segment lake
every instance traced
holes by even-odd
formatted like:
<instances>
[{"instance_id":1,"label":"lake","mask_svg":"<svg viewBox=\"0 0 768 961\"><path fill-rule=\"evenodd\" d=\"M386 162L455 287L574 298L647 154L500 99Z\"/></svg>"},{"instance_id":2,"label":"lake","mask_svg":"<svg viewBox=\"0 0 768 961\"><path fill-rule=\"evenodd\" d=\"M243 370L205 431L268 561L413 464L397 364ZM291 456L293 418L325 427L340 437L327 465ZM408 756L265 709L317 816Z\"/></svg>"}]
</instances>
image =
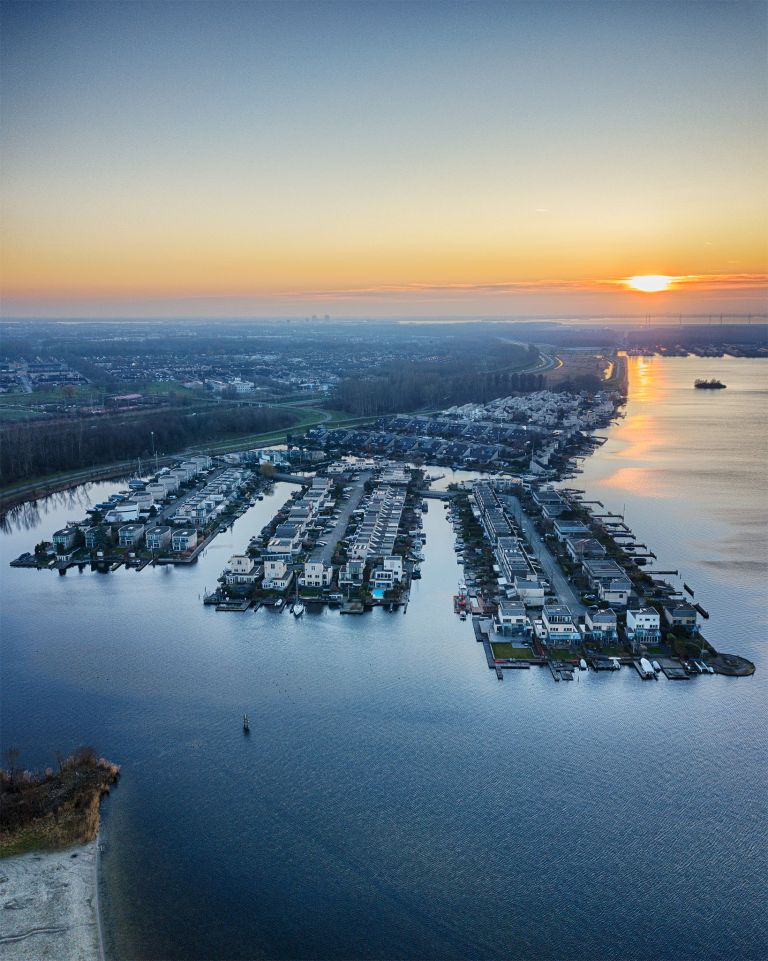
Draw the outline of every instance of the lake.
<instances>
[{"instance_id":1,"label":"lake","mask_svg":"<svg viewBox=\"0 0 768 961\"><path fill-rule=\"evenodd\" d=\"M49 765L55 752L89 742L122 766L122 780L104 805L102 893L108 955L116 959L634 959L756 959L766 957L765 626L765 368L759 360L632 358L627 412L576 480L568 481L621 512L666 568L678 568L712 616L705 631L717 647L745 655L758 665L753 678L700 677L685 683L643 683L632 669L609 674L581 673L576 684L554 684L548 670L518 671L498 682L470 628L451 612L458 574L451 531L438 502L424 515L426 560L405 615L378 610L359 617L324 613L217 613L200 602L233 552L242 550L292 491L283 483L209 546L196 566L62 575L8 568L8 561L120 485L90 485L27 510L0 540L5 599L2 622L2 740L19 747L26 767ZM729 389L711 393L691 390L696 376L720 376ZM251 715L250 737L240 730L243 711Z\"/></svg>"}]
</instances>

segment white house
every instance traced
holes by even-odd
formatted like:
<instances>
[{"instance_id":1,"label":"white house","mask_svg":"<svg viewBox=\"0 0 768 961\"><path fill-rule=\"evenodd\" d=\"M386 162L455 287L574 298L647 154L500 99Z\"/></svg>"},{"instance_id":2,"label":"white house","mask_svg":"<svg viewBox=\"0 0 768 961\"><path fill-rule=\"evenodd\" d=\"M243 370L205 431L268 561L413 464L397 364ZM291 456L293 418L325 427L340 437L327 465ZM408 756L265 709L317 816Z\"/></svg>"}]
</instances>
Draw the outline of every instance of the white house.
<instances>
[{"instance_id":1,"label":"white house","mask_svg":"<svg viewBox=\"0 0 768 961\"><path fill-rule=\"evenodd\" d=\"M317 560L309 560L304 564L303 582L305 586L318 588L329 586L331 582L333 573L333 569L331 565L326 566L323 561Z\"/></svg>"},{"instance_id":2,"label":"white house","mask_svg":"<svg viewBox=\"0 0 768 961\"><path fill-rule=\"evenodd\" d=\"M618 577L605 581L599 582L597 588L598 596L603 600L613 605L627 606L632 588L631 582L625 577Z\"/></svg>"},{"instance_id":3,"label":"white house","mask_svg":"<svg viewBox=\"0 0 768 961\"><path fill-rule=\"evenodd\" d=\"M514 577L514 586L518 599L527 607L541 607L544 603L545 591L543 586L537 579L533 579Z\"/></svg>"},{"instance_id":4,"label":"white house","mask_svg":"<svg viewBox=\"0 0 768 961\"><path fill-rule=\"evenodd\" d=\"M239 584L254 584L257 579L259 571L255 560L248 555L242 554L237 555L232 555L229 560L229 570L225 575L225 582L230 585Z\"/></svg>"},{"instance_id":5,"label":"white house","mask_svg":"<svg viewBox=\"0 0 768 961\"><path fill-rule=\"evenodd\" d=\"M150 492L146 491L135 492L132 498L133 502L138 506L140 512L147 511L152 507L154 500L153 496Z\"/></svg>"},{"instance_id":6,"label":"white house","mask_svg":"<svg viewBox=\"0 0 768 961\"><path fill-rule=\"evenodd\" d=\"M564 605L543 605L542 623L544 628L544 638L549 646L567 646L581 641L581 635L573 620L573 616L569 608Z\"/></svg>"},{"instance_id":7,"label":"white house","mask_svg":"<svg viewBox=\"0 0 768 961\"><path fill-rule=\"evenodd\" d=\"M160 484L166 489L166 497L168 493L174 492L179 489L180 483L178 477L172 475L169 473L158 477L158 483Z\"/></svg>"},{"instance_id":8,"label":"white house","mask_svg":"<svg viewBox=\"0 0 768 961\"><path fill-rule=\"evenodd\" d=\"M661 638L660 621L660 616L657 610L651 607L627 610L626 621L626 632L634 647L644 644L657 644Z\"/></svg>"},{"instance_id":9,"label":"white house","mask_svg":"<svg viewBox=\"0 0 768 961\"><path fill-rule=\"evenodd\" d=\"M289 585L292 579L292 573L289 571L285 556L281 555L265 554L262 559L263 561L263 588L271 590L284 591Z\"/></svg>"},{"instance_id":10,"label":"white house","mask_svg":"<svg viewBox=\"0 0 768 961\"><path fill-rule=\"evenodd\" d=\"M157 482L153 483L147 484L145 488L145 492L151 495L153 499L153 502L161 501L167 497L168 492L164 484Z\"/></svg>"},{"instance_id":11,"label":"white house","mask_svg":"<svg viewBox=\"0 0 768 961\"><path fill-rule=\"evenodd\" d=\"M387 589L400 582L403 576L403 567L402 558L398 555L391 555L382 559L382 565L374 570L372 576L373 586L377 588L382 588Z\"/></svg>"}]
</instances>

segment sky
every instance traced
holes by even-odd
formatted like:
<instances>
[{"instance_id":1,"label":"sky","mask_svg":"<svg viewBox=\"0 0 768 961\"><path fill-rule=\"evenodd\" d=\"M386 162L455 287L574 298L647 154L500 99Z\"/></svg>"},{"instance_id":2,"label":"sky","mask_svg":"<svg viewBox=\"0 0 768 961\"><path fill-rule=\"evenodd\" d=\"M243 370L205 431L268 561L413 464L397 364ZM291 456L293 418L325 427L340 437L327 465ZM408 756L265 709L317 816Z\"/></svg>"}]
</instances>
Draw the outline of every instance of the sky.
<instances>
[{"instance_id":1,"label":"sky","mask_svg":"<svg viewBox=\"0 0 768 961\"><path fill-rule=\"evenodd\" d=\"M390 3L219 3L2 3L0 32L0 308L4 317L347 316L563 316L765 312L768 236L767 4L746 2ZM624 278L647 273L673 277L668 291L644 293L627 289Z\"/></svg>"}]
</instances>

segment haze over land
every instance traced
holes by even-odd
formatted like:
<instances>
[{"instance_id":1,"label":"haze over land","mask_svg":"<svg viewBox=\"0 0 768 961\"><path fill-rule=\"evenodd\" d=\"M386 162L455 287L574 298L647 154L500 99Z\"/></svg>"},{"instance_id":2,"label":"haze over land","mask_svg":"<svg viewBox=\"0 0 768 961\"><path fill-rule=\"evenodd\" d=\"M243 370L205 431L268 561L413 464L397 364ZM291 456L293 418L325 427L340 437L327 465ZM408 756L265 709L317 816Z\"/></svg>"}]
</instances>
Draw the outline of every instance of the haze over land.
<instances>
[{"instance_id":1,"label":"haze over land","mask_svg":"<svg viewBox=\"0 0 768 961\"><path fill-rule=\"evenodd\" d=\"M766 194L765 4L737 3L293 4L6 4L3 9L2 288L4 316L410 316L745 314L765 311ZM669 290L651 294L628 290L625 278L648 274L671 277Z\"/></svg>"}]
</instances>

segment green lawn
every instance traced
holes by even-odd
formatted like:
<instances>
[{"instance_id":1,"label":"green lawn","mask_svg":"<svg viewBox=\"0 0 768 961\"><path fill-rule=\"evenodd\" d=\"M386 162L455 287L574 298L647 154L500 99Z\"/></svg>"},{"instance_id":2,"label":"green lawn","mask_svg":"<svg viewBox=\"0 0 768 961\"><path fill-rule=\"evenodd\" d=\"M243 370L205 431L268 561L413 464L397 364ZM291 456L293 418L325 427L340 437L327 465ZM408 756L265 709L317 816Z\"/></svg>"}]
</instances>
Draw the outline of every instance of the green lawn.
<instances>
[{"instance_id":1,"label":"green lawn","mask_svg":"<svg viewBox=\"0 0 768 961\"><path fill-rule=\"evenodd\" d=\"M580 657L580 653L570 648L548 648L548 655L551 660L571 661Z\"/></svg>"},{"instance_id":2,"label":"green lawn","mask_svg":"<svg viewBox=\"0 0 768 961\"><path fill-rule=\"evenodd\" d=\"M527 659L535 656L531 648L527 647L517 647L508 642L501 642L497 643L492 643L491 646L494 657L498 658L519 659Z\"/></svg>"}]
</instances>

